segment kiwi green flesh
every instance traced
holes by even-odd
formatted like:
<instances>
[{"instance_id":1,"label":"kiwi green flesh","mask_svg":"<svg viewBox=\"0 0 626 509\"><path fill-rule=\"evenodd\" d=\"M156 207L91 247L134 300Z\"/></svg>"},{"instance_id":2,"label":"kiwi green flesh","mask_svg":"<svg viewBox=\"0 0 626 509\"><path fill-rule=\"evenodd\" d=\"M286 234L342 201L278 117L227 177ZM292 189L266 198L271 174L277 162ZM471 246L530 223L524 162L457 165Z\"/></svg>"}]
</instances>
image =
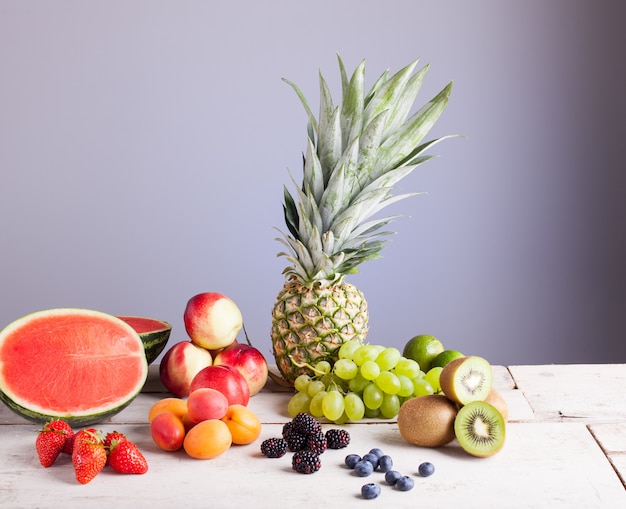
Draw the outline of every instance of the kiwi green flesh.
<instances>
[{"instance_id":1,"label":"kiwi green flesh","mask_svg":"<svg viewBox=\"0 0 626 509\"><path fill-rule=\"evenodd\" d=\"M506 424L502 415L494 406L483 401L476 401L463 406L457 414L454 425L455 434L458 442L465 451L474 456L487 457L497 453L502 449L506 436Z\"/></svg>"},{"instance_id":2,"label":"kiwi green flesh","mask_svg":"<svg viewBox=\"0 0 626 509\"><path fill-rule=\"evenodd\" d=\"M481 401L486 399L492 387L492 371L491 366L487 360L481 357L475 356L469 356L456 359L445 366L441 373L440 379L440 383L442 390L446 396L460 404L465 405L473 401Z\"/></svg>"}]
</instances>

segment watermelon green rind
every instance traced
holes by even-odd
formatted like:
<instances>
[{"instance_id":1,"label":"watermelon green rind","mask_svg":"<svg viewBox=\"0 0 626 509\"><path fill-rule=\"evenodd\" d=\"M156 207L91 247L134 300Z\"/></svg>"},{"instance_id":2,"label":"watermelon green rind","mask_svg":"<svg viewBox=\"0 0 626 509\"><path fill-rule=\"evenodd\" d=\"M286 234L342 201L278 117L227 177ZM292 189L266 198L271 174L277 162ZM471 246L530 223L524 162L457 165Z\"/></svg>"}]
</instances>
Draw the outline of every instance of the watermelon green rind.
<instances>
[{"instance_id":1,"label":"watermelon green rind","mask_svg":"<svg viewBox=\"0 0 626 509\"><path fill-rule=\"evenodd\" d=\"M23 406L6 396L4 392L0 390L0 398L10 410L29 421L38 424L44 424L54 419L60 419L65 421L73 428L81 428L102 422L114 416L126 408L132 401L136 395L124 403L114 408L101 412L84 415L56 413L42 413Z\"/></svg>"},{"instance_id":2,"label":"watermelon green rind","mask_svg":"<svg viewBox=\"0 0 626 509\"><path fill-rule=\"evenodd\" d=\"M150 318L135 316L117 316L119 318L133 326L141 338L143 343L146 357L148 364L152 364L158 357L164 349L170 337L172 326L167 322L160 320Z\"/></svg>"},{"instance_id":3,"label":"watermelon green rind","mask_svg":"<svg viewBox=\"0 0 626 509\"><path fill-rule=\"evenodd\" d=\"M142 389L148 375L148 365L140 336L130 325L116 317L99 311L77 308L59 308L32 313L13 322L0 331L0 398L9 409L31 422L42 423L54 418L62 418L73 426L84 426L106 420L126 408Z\"/></svg>"}]
</instances>

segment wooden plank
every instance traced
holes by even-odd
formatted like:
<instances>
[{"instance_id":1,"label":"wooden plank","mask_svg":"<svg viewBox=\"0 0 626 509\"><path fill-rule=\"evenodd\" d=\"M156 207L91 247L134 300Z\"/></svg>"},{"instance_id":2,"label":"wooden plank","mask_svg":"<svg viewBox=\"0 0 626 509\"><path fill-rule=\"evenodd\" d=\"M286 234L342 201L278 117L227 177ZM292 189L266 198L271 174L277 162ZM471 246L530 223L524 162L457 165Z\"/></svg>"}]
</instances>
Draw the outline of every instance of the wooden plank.
<instances>
[{"instance_id":1,"label":"wooden plank","mask_svg":"<svg viewBox=\"0 0 626 509\"><path fill-rule=\"evenodd\" d=\"M618 423L597 423L589 426L591 432L618 474L626 488L626 422Z\"/></svg>"},{"instance_id":2,"label":"wooden plank","mask_svg":"<svg viewBox=\"0 0 626 509\"><path fill-rule=\"evenodd\" d=\"M602 365L555 365L533 366L510 366L509 369L518 388L523 391L538 420L547 421L556 421L573 420L587 423L598 422L614 422L626 420L626 399L623 394L626 383L626 363Z\"/></svg>"},{"instance_id":3,"label":"wooden plank","mask_svg":"<svg viewBox=\"0 0 626 509\"><path fill-rule=\"evenodd\" d=\"M417 506L435 509L452 507L475 508L626 508L626 491L584 425L575 423L523 423L509 425L507 443L501 453L490 458L474 458L463 452L456 443L437 449L425 449L412 446L402 440L395 424L355 424L346 426L353 439L347 449L325 452L322 456L322 470L312 475L297 474L291 470L291 452L279 459L265 459L259 452L260 440L280 435L282 424L264 425L260 439L250 446L235 446L214 460L201 461L191 459L182 451L170 453L159 450L150 439L146 423L115 426L139 444L150 465L149 473L141 476L125 476L106 469L88 485L78 485L68 456L64 456L53 467L45 469L39 465L34 448L35 427L28 426L0 426L0 498L3 507L56 507L61 503L66 508L102 507L133 508L148 505L155 507L301 507L363 507L359 488L371 481L381 485L380 503L400 507ZM385 484L383 474L377 472L366 478L357 477L342 464L347 453L364 454L374 447L380 447L394 459L394 468L414 478L416 485L411 492L401 492ZM419 478L416 467L423 461L432 461L437 469L431 478Z\"/></svg>"}]
</instances>

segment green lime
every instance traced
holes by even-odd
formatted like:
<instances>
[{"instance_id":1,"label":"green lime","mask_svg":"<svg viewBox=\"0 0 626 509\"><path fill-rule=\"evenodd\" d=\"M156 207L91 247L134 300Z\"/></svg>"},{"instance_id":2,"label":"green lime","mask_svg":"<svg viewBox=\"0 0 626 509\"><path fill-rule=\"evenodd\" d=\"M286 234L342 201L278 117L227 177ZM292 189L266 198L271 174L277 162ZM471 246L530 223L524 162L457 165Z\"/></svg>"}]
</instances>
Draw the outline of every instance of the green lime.
<instances>
[{"instance_id":1,"label":"green lime","mask_svg":"<svg viewBox=\"0 0 626 509\"><path fill-rule=\"evenodd\" d=\"M403 350L403 356L406 358L412 359L418 363L421 370L425 373L430 370L434 358L439 354L444 351L444 347L440 340L431 335L422 334L414 337L407 342Z\"/></svg>"},{"instance_id":2,"label":"green lime","mask_svg":"<svg viewBox=\"0 0 626 509\"><path fill-rule=\"evenodd\" d=\"M432 360L431 367L443 367L453 360L457 358L464 357L464 354L456 350L450 350L445 350L440 353Z\"/></svg>"}]
</instances>

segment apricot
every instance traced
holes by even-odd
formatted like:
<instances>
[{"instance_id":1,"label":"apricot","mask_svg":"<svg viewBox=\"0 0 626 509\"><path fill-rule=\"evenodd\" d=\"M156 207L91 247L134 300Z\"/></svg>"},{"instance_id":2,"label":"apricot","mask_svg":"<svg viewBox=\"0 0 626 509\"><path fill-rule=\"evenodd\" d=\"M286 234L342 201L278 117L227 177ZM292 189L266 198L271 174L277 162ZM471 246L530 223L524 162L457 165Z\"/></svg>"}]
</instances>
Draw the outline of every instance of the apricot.
<instances>
[{"instance_id":1,"label":"apricot","mask_svg":"<svg viewBox=\"0 0 626 509\"><path fill-rule=\"evenodd\" d=\"M200 388L190 393L187 402L187 417L193 422L198 423L205 420L220 419L225 416L228 409L228 400L225 395L216 389L208 388Z\"/></svg>"},{"instance_id":2,"label":"apricot","mask_svg":"<svg viewBox=\"0 0 626 509\"><path fill-rule=\"evenodd\" d=\"M168 397L156 402L150 409L148 416L149 422L152 422L155 416L164 411L170 411L181 418L187 413L187 402L181 398Z\"/></svg>"},{"instance_id":3,"label":"apricot","mask_svg":"<svg viewBox=\"0 0 626 509\"><path fill-rule=\"evenodd\" d=\"M175 451L180 449L183 445L186 434L185 427L181 418L177 415L170 411L164 411L155 416L150 423L150 430L152 438L157 446L166 451Z\"/></svg>"},{"instance_id":4,"label":"apricot","mask_svg":"<svg viewBox=\"0 0 626 509\"><path fill-rule=\"evenodd\" d=\"M189 456L196 459L212 459L217 457L229 449L232 443L232 437L228 427L224 422L218 419L212 419L200 422L190 429L185 438L183 444L184 449Z\"/></svg>"},{"instance_id":5,"label":"apricot","mask_svg":"<svg viewBox=\"0 0 626 509\"><path fill-rule=\"evenodd\" d=\"M186 414L182 417L182 421L185 428L186 433L187 432L197 424L197 423L191 420L187 414Z\"/></svg>"},{"instance_id":6,"label":"apricot","mask_svg":"<svg viewBox=\"0 0 626 509\"><path fill-rule=\"evenodd\" d=\"M232 437L232 443L240 445L245 445L254 442L259 436L261 432L261 422L255 413L247 407L240 404L236 404L228 407L227 414L221 419L227 425Z\"/></svg>"}]
</instances>

